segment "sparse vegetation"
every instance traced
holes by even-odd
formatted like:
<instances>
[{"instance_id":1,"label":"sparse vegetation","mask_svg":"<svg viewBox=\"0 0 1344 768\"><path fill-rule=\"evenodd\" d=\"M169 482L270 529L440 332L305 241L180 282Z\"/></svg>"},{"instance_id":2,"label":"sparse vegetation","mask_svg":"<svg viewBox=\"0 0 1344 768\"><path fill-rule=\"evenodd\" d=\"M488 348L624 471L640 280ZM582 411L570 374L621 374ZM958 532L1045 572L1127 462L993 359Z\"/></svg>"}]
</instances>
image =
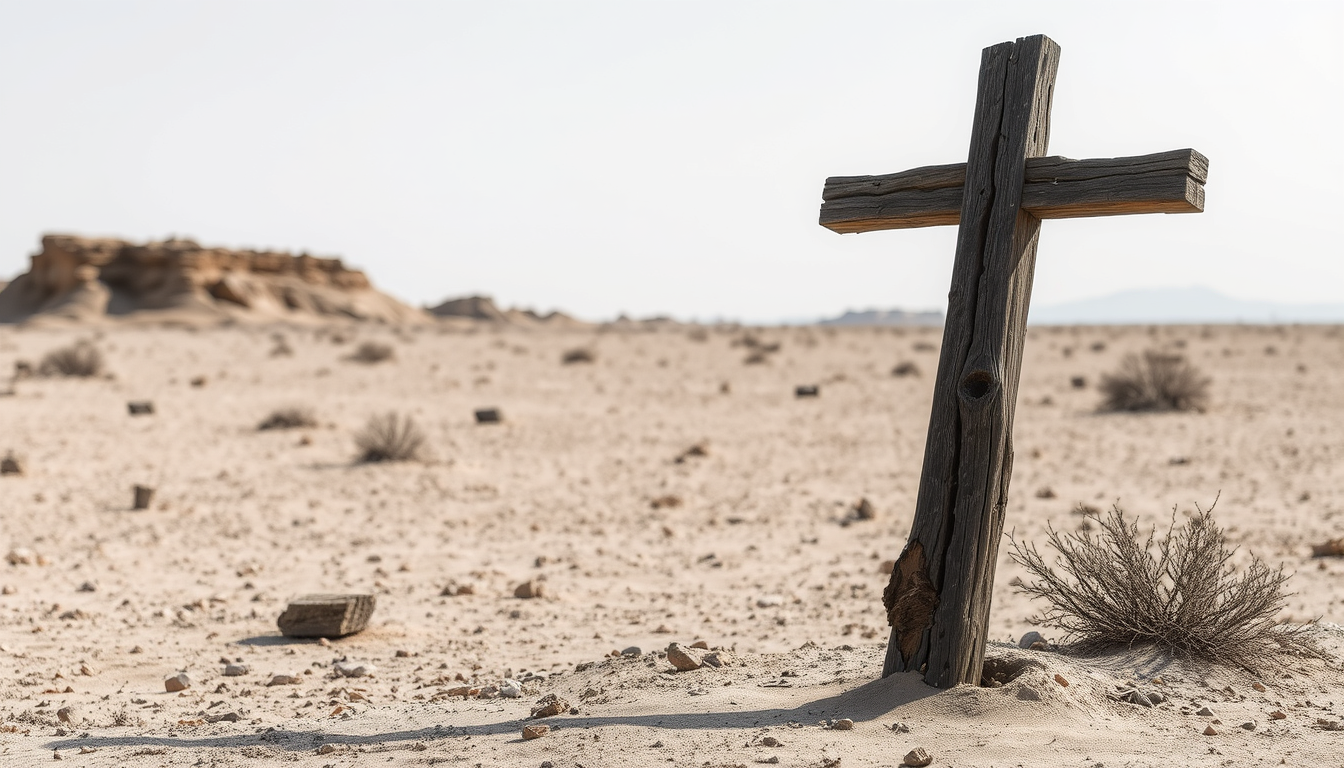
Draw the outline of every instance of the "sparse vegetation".
<instances>
[{"instance_id":1,"label":"sparse vegetation","mask_svg":"<svg viewBox=\"0 0 1344 768\"><path fill-rule=\"evenodd\" d=\"M318 423L311 409L300 407L287 407L274 410L269 416L258 425L258 430L277 430L315 427Z\"/></svg>"},{"instance_id":2,"label":"sparse vegetation","mask_svg":"<svg viewBox=\"0 0 1344 768\"><path fill-rule=\"evenodd\" d=\"M409 461L419 459L422 455L427 438L409 415L403 417L394 411L371 417L364 427L355 434L354 439L360 454L359 461L365 462Z\"/></svg>"},{"instance_id":3,"label":"sparse vegetation","mask_svg":"<svg viewBox=\"0 0 1344 768\"><path fill-rule=\"evenodd\" d=\"M395 355L394 347L389 344L372 341L366 341L359 344L357 348L347 358L352 361L367 364L374 364L393 359Z\"/></svg>"},{"instance_id":4,"label":"sparse vegetation","mask_svg":"<svg viewBox=\"0 0 1344 768\"><path fill-rule=\"evenodd\" d=\"M73 377L94 377L102 374L105 366L104 358L101 352L89 342L81 341L69 346L56 349L49 352L42 358L38 368L39 375L50 377L58 376Z\"/></svg>"},{"instance_id":5,"label":"sparse vegetation","mask_svg":"<svg viewBox=\"0 0 1344 768\"><path fill-rule=\"evenodd\" d=\"M1229 563L1235 552L1223 544L1223 531L1214 524L1210 510L1198 509L1179 530L1174 519L1165 537L1154 545L1153 531L1142 537L1136 523L1127 520L1118 505L1104 518L1096 518L1101 532L1061 534L1050 527L1047 534L1050 546L1058 553L1054 569L1033 546L1013 539L1011 556L1036 579L1019 589L1050 604L1035 620L1064 630L1075 651L1091 653L1143 645L1157 646L1177 657L1225 663L1253 670L1263 665L1277 649L1288 649L1315 655L1320 653L1299 629L1281 627L1273 620L1288 598L1282 589L1289 576L1254 557L1238 578Z\"/></svg>"},{"instance_id":6,"label":"sparse vegetation","mask_svg":"<svg viewBox=\"0 0 1344 768\"><path fill-rule=\"evenodd\" d=\"M596 361L596 352L589 348L581 348L568 349L562 356L562 364L568 365L573 364L577 364L592 363Z\"/></svg>"},{"instance_id":7,"label":"sparse vegetation","mask_svg":"<svg viewBox=\"0 0 1344 768\"><path fill-rule=\"evenodd\" d=\"M1118 372L1102 375L1099 387L1103 395L1101 409L1105 411L1203 411L1207 405L1209 381L1182 356L1150 350L1140 355L1130 354L1123 359Z\"/></svg>"}]
</instances>

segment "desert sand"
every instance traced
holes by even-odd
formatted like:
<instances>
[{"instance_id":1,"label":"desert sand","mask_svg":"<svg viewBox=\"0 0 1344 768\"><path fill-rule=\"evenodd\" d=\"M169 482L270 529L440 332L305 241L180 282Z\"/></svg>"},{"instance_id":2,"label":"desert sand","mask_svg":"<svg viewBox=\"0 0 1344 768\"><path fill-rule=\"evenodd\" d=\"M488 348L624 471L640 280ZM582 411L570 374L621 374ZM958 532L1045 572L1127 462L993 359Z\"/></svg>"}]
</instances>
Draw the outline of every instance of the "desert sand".
<instances>
[{"instance_id":1,"label":"desert sand","mask_svg":"<svg viewBox=\"0 0 1344 768\"><path fill-rule=\"evenodd\" d=\"M780 350L746 365L745 329L634 325L568 330L468 321L447 325L259 324L164 327L106 321L65 327L0 326L0 371L84 338L106 355L110 378L20 378L0 401L0 450L20 457L25 473L0 476L0 588L0 765L34 765L58 758L89 766L231 765L730 766L895 766L920 747L940 766L1344 765L1344 673L1336 659L1269 658L1260 672L1177 662L1140 650L1090 660L1015 646L1030 624L1037 608L1013 586L1024 574L1001 547L989 655L1025 670L1005 686L934 690L909 674L878 680L887 629L880 600L884 562L901 552L913 513L940 334L939 329L750 329ZM1075 509L1119 504L1148 527L1211 504L1244 563L1251 552L1294 573L1283 621L1321 620L1313 634L1336 655L1344 651L1344 558L1311 558L1311 545L1344 535L1344 406L1330 384L1344 377L1344 331L1339 327L1037 327L1030 329L1016 421L1016 458L1005 530L1043 546L1046 526L1075 531L1087 521ZM1153 348L1184 353L1213 380L1207 413L1098 414L1095 381L1129 352ZM379 604L367 631L327 642L281 638L275 624L288 599L308 592L374 592ZM428 434L429 456L416 463L358 464L352 435L372 414L411 413ZM698 641L718 649L723 666L678 673L660 651ZM318 427L261 431L256 426L277 407L311 407ZM347 358L365 340L392 345L393 360L367 365ZM571 710L535 721L528 714L549 693L565 699ZM462 696L508 680L522 683L518 698ZM1152 709L1117 700L1126 685L1162 695ZM156 488L150 509L131 509L135 484ZM503 423L476 425L473 409L499 407ZM595 362L562 365L563 353L590 348ZM371 675L341 677L337 661L362 663ZM129 416L130 400L152 400L153 415ZM164 680L185 671L191 687L168 693ZM513 597L526 580L544 586L539 598ZM535 741L520 738L532 722L552 729ZM794 398L799 384L820 385L819 398ZM860 498L872 505L874 519L852 519ZM919 373L893 377L892 366L909 360ZM246 674L224 677L224 663L242 661ZM294 354L273 356L280 336Z\"/></svg>"}]
</instances>

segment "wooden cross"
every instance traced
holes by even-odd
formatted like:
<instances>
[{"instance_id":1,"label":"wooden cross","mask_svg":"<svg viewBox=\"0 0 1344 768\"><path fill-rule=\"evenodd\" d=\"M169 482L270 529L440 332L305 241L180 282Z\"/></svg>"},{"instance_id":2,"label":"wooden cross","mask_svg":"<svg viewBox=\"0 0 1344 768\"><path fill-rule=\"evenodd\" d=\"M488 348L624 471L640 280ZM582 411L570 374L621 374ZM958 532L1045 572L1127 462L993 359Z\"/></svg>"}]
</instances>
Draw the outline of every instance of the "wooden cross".
<instances>
[{"instance_id":1,"label":"wooden cross","mask_svg":"<svg viewBox=\"0 0 1344 768\"><path fill-rule=\"evenodd\" d=\"M942 688L981 681L996 560L1013 462L1012 429L1039 230L1042 219L1145 213L1202 212L1208 159L1191 149L1127 158L1080 160L1046 156L1052 95L1060 48L1046 36L1037 35L983 49L968 161L964 164L932 166L881 176L827 178L819 223L839 233L959 224L952 279L916 511L910 535L882 597L892 631L882 674L922 671L926 683Z\"/></svg>"}]
</instances>

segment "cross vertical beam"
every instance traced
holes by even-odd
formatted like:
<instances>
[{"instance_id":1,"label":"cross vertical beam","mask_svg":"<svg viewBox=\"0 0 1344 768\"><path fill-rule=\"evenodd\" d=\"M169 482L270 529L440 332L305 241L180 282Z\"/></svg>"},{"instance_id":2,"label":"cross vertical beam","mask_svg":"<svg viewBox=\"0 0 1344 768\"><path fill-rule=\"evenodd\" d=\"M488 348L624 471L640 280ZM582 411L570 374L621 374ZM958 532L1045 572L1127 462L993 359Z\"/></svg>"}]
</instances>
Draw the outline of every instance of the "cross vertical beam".
<instances>
[{"instance_id":1,"label":"cross vertical beam","mask_svg":"<svg viewBox=\"0 0 1344 768\"><path fill-rule=\"evenodd\" d=\"M1026 159L1044 156L1048 145L1050 110L1060 48L1040 34L983 50L975 117L965 179L952 281L916 511L911 534L883 597L893 629L882 674L920 670L928 683L938 687L980 682L995 567L1013 460L1012 429L1040 220L1021 208Z\"/></svg>"}]
</instances>

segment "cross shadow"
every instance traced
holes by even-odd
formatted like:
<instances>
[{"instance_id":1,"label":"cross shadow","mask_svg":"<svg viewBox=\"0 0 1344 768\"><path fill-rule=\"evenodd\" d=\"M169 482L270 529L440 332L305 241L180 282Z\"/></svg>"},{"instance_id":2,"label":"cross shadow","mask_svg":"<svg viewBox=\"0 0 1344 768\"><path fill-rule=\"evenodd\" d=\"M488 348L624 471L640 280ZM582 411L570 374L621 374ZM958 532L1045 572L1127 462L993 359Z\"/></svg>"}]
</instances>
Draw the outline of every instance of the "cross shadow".
<instances>
[{"instance_id":1,"label":"cross shadow","mask_svg":"<svg viewBox=\"0 0 1344 768\"><path fill-rule=\"evenodd\" d=\"M918 674L910 673L871 681L851 690L807 702L796 707L739 711L679 712L624 716L561 716L540 721L557 729L626 726L680 730L688 729L721 730L748 729L770 723L783 724L790 722L813 723L822 719L843 717L859 722L871 721L890 714L894 709L930 696L947 695L949 691L926 686ZM259 734L237 733L198 738L173 738L134 735L61 739L48 742L45 749L58 750L89 747L239 748L245 746L264 745L291 751L307 751L322 743L344 744L352 746L422 742L466 736L489 736L513 734L519 742L521 727L530 720L525 717L506 716L497 722L462 726L447 725L370 734L345 734L331 728L317 727L306 729L275 728ZM452 713L444 713L444 720L452 720Z\"/></svg>"}]
</instances>

